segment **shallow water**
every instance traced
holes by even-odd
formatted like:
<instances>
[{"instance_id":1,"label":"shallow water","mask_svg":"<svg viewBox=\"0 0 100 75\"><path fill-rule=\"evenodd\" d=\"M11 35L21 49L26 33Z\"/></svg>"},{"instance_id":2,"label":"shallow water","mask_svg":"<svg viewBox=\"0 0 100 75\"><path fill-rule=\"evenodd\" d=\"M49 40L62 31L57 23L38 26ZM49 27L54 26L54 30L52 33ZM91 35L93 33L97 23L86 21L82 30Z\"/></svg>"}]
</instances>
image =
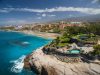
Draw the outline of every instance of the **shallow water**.
<instances>
[{"instance_id":1,"label":"shallow water","mask_svg":"<svg viewBox=\"0 0 100 75\"><path fill-rule=\"evenodd\" d=\"M36 50L38 48L44 45L45 45L51 41L51 40L38 37L34 36L26 35L21 33L13 32L8 32L0 31L0 75L35 75L33 72L29 71L23 69L23 59L24 59L26 55L30 54L31 52ZM18 70L16 69L17 67L18 69Z\"/></svg>"}]
</instances>

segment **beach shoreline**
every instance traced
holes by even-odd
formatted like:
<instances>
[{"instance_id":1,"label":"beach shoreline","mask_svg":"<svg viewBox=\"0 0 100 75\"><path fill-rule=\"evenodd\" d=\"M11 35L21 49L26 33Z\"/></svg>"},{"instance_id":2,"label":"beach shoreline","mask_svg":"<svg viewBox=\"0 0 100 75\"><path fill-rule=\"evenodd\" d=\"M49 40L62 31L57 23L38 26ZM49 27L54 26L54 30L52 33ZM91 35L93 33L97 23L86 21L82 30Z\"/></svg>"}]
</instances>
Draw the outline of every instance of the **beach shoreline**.
<instances>
[{"instance_id":1,"label":"beach shoreline","mask_svg":"<svg viewBox=\"0 0 100 75\"><path fill-rule=\"evenodd\" d=\"M60 34L54 33L41 32L28 30L23 30L25 31L12 31L10 32L15 32L24 33L24 34L36 36L41 37L47 39L56 39L56 37L60 36Z\"/></svg>"},{"instance_id":2,"label":"beach shoreline","mask_svg":"<svg viewBox=\"0 0 100 75\"><path fill-rule=\"evenodd\" d=\"M60 34L54 33L50 33L42 32L30 31L20 31L26 34L33 35L40 37L42 37L48 39L56 39L57 36L60 36Z\"/></svg>"}]
</instances>

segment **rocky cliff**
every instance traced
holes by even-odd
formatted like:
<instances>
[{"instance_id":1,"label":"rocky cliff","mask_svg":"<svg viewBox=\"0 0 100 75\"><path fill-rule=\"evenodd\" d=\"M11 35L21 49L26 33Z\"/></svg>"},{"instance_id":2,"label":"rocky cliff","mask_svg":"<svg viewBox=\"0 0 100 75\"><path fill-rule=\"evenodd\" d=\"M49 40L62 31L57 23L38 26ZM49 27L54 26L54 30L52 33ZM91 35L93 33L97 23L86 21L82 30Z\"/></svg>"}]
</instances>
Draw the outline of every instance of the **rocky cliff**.
<instances>
[{"instance_id":1,"label":"rocky cliff","mask_svg":"<svg viewBox=\"0 0 100 75\"><path fill-rule=\"evenodd\" d=\"M25 65L26 67L30 67L33 72L34 70L37 74L38 75L100 75L100 64L98 63L99 64L95 63L87 63L83 62L73 63L68 63L62 62L58 60L53 56L49 55L45 55L42 51L41 48L39 49L34 52L26 59L28 63L27 64L26 66L26 62ZM28 64L30 66L27 66Z\"/></svg>"}]
</instances>

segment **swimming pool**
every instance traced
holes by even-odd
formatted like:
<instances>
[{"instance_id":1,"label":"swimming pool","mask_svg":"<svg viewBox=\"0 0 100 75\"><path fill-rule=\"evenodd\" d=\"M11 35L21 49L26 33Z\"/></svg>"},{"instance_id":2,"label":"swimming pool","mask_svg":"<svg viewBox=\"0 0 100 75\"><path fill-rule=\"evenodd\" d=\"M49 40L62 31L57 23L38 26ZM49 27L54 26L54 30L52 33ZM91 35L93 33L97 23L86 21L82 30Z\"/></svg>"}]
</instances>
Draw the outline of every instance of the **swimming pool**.
<instances>
[{"instance_id":1,"label":"swimming pool","mask_svg":"<svg viewBox=\"0 0 100 75\"><path fill-rule=\"evenodd\" d=\"M72 49L74 50L68 50L68 53L71 54L79 54L80 52L80 50L76 49Z\"/></svg>"}]
</instances>

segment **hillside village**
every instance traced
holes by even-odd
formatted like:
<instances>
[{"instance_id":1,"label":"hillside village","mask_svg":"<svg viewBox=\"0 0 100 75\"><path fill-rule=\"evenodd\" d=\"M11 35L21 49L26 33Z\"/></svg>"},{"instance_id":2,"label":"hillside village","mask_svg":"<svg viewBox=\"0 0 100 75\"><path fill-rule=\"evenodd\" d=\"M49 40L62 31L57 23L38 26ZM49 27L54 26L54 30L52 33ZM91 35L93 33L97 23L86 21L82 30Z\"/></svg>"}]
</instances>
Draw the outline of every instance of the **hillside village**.
<instances>
[{"instance_id":1,"label":"hillside village","mask_svg":"<svg viewBox=\"0 0 100 75\"><path fill-rule=\"evenodd\" d=\"M60 31L58 30L63 30L65 27L70 26L82 26L85 24L82 22L73 22L59 21L61 22L47 23L39 23L31 24L17 25L13 25L1 26L0 29L11 30L9 29L14 30L31 30L41 32L52 32L56 33Z\"/></svg>"}]
</instances>

